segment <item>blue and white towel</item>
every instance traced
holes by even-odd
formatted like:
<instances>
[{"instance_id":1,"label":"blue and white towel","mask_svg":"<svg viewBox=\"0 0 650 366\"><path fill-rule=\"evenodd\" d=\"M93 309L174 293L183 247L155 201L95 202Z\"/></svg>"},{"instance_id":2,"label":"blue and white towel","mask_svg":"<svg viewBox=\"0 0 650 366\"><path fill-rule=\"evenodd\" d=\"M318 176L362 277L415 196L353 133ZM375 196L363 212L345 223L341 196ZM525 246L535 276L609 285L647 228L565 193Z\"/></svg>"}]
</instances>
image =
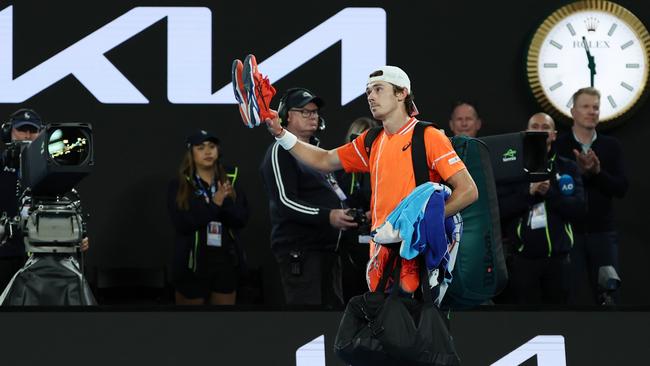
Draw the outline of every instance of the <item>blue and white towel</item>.
<instances>
[{"instance_id":1,"label":"blue and white towel","mask_svg":"<svg viewBox=\"0 0 650 366\"><path fill-rule=\"evenodd\" d=\"M445 201L451 196L451 190L446 186L437 183L427 182L415 188L389 215L384 223L375 230L373 239L376 244L384 244L400 242L400 256L406 259L412 259L420 254L424 255L426 265L429 276L429 284L431 288L441 285L434 297L438 306L452 278L451 273L453 268L458 247L462 233L462 220L460 213L445 219L444 214Z\"/></svg>"}]
</instances>

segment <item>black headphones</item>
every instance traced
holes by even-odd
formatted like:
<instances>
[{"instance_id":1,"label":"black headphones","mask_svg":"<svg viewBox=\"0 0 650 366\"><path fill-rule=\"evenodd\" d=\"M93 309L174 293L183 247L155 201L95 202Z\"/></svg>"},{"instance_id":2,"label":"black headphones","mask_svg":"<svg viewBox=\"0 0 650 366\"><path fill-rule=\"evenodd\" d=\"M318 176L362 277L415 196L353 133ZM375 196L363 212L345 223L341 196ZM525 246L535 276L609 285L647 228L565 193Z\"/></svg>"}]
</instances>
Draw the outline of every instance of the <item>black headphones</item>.
<instances>
[{"instance_id":1,"label":"black headphones","mask_svg":"<svg viewBox=\"0 0 650 366\"><path fill-rule=\"evenodd\" d=\"M294 87L287 89L281 98L279 102L278 111L278 115L280 119L281 126L286 127L288 122L288 107L287 105L289 97L299 92L301 93L306 92L312 95L314 95L312 92L305 88ZM319 123L318 130L321 131L326 128L326 123L324 119L319 113Z\"/></svg>"},{"instance_id":2,"label":"black headphones","mask_svg":"<svg viewBox=\"0 0 650 366\"><path fill-rule=\"evenodd\" d=\"M26 112L32 114L37 119L41 121L41 126L38 130L39 133L46 127L42 123L41 117L34 110L26 108L21 108L10 115L9 121L3 123L0 128L0 140L4 143L11 143L11 131L13 127L14 122L17 122Z\"/></svg>"},{"instance_id":3,"label":"black headphones","mask_svg":"<svg viewBox=\"0 0 650 366\"><path fill-rule=\"evenodd\" d=\"M6 144L11 142L11 138L12 122L5 122L1 125L0 130L0 139L2 143Z\"/></svg>"}]
</instances>

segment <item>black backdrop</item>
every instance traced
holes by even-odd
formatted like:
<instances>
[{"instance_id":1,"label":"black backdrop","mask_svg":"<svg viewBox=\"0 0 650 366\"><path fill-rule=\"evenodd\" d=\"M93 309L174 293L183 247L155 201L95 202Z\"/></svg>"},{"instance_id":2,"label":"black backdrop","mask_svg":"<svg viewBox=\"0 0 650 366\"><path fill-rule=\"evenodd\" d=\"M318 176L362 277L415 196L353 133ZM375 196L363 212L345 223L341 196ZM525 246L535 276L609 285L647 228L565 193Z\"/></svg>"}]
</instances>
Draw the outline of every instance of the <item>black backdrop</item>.
<instances>
[{"instance_id":1,"label":"black backdrop","mask_svg":"<svg viewBox=\"0 0 650 366\"><path fill-rule=\"evenodd\" d=\"M326 1L318 2L150 1L145 0L88 2L22 0L18 2L1 1L0 10L13 4L14 34L14 78L22 74L136 6L198 6L211 8L213 23L213 91L229 82L231 61L254 52L260 62L342 9L349 6L380 7L386 10L387 63L401 66L410 76L422 119L447 124L451 103L458 99L476 100L484 123L481 135L504 133L522 129L529 115L540 110L527 88L524 66L525 51L533 31L549 13L566 3L562 1L482 2L477 1L357 2ZM165 207L167 181L174 175L184 150L183 141L188 132L199 127L214 131L221 139L225 160L239 164L241 171L239 189L245 191L251 203L252 216L243 236L252 267L263 267L267 305L281 303L277 272L268 244L269 223L267 203L257 168L271 139L263 128L250 130L242 126L234 105L171 104L166 95L167 61L166 21L162 20L107 53L107 57L149 100L149 104L102 104L73 77L69 76L21 104L0 104L0 116L5 116L22 106L35 108L49 122L77 121L92 123L94 128L96 168L79 186L85 206L92 216L90 223L91 249L88 254L88 267L156 267L168 265L171 256L172 230ZM645 241L646 212L650 202L644 190L646 173L644 139L650 137L650 103L645 103L629 121L608 132L623 143L631 186L626 198L617 202L618 224L621 234L621 276L623 280L623 302L629 304L650 304L646 281L650 278L650 253ZM369 114L364 97L359 97L344 107L340 106L340 44L336 44L274 84L279 91L298 85L307 87L330 102L325 112L328 128L321 137L325 147L335 147L341 142L348 125L354 118ZM649 26L650 6L641 1L619 1Z\"/></svg>"}]
</instances>

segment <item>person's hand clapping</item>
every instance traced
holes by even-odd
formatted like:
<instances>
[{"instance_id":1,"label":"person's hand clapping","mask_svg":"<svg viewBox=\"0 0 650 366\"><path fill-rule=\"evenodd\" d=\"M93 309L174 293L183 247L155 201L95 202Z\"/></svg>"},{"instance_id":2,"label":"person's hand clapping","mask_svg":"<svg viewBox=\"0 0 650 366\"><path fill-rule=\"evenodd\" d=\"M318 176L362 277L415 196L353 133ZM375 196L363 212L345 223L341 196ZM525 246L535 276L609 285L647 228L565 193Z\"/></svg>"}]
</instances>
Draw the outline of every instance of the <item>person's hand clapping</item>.
<instances>
[{"instance_id":1,"label":"person's hand clapping","mask_svg":"<svg viewBox=\"0 0 650 366\"><path fill-rule=\"evenodd\" d=\"M217 182L218 188L213 197L213 202L218 206L222 206L223 202L226 197L231 197L233 200L235 197L235 193L231 183L227 181L226 183Z\"/></svg>"},{"instance_id":2,"label":"person's hand clapping","mask_svg":"<svg viewBox=\"0 0 650 366\"><path fill-rule=\"evenodd\" d=\"M576 162L578 166L579 171L581 174L590 173L594 173L595 165L596 164L595 159L597 159L596 155L591 149L586 153L582 153L575 149L574 148L573 152L576 158ZM600 167L598 166L597 170L600 171Z\"/></svg>"},{"instance_id":3,"label":"person's hand clapping","mask_svg":"<svg viewBox=\"0 0 650 366\"><path fill-rule=\"evenodd\" d=\"M591 167L589 171L594 174L599 174L601 169L600 165L600 161L598 157L593 150L590 149L587 154L588 158L590 159L592 163Z\"/></svg>"}]
</instances>

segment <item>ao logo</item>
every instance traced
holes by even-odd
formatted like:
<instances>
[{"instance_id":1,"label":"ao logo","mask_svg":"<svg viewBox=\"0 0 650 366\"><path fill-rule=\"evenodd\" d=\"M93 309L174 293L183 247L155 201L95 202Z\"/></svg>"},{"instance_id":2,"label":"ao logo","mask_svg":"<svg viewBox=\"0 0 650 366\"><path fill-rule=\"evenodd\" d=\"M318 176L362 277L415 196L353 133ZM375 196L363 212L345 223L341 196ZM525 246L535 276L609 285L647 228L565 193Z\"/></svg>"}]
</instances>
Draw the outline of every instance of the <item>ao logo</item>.
<instances>
[{"instance_id":1,"label":"ao logo","mask_svg":"<svg viewBox=\"0 0 650 366\"><path fill-rule=\"evenodd\" d=\"M13 70L13 5L0 11L0 103L21 103L69 75L73 76L101 102L111 104L147 104L148 99L105 57L106 53L161 20L167 18L167 95L170 103L187 104L229 104L235 102L230 84L224 86L214 93L211 86L212 74L212 11L205 7L137 7L117 18L28 71L14 79ZM382 8L345 8L260 63L259 68L274 82L279 80L336 43L341 42L341 105L345 105L363 93L368 74L386 62L386 14Z\"/></svg>"},{"instance_id":2,"label":"ao logo","mask_svg":"<svg viewBox=\"0 0 650 366\"><path fill-rule=\"evenodd\" d=\"M572 192L574 189L574 184L572 183L567 183L569 184L564 184L561 189L563 190L561 191L568 191Z\"/></svg>"},{"instance_id":3,"label":"ao logo","mask_svg":"<svg viewBox=\"0 0 650 366\"><path fill-rule=\"evenodd\" d=\"M558 178L558 182L560 189L561 193L566 196L570 196L574 194L575 186L575 182L572 176L567 174L563 174Z\"/></svg>"},{"instance_id":4,"label":"ao logo","mask_svg":"<svg viewBox=\"0 0 650 366\"><path fill-rule=\"evenodd\" d=\"M538 366L566 366L565 346L564 337L557 335L541 335L533 338L497 361L490 366L517 366L536 356ZM325 357L325 347L324 336L321 335L315 339L299 348L296 352L296 366L326 366Z\"/></svg>"}]
</instances>

